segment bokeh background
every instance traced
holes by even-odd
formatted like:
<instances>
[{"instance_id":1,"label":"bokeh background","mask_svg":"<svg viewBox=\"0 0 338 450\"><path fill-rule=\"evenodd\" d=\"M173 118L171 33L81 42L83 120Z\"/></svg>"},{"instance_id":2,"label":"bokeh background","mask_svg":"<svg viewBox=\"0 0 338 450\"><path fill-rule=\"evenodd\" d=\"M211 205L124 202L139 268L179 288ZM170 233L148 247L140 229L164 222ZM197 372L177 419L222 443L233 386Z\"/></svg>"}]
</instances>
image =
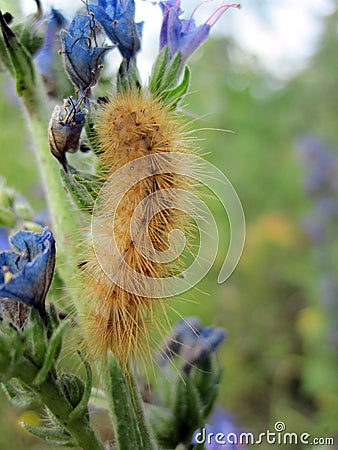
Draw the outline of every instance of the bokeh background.
<instances>
[{"instance_id":1,"label":"bokeh background","mask_svg":"<svg viewBox=\"0 0 338 450\"><path fill-rule=\"evenodd\" d=\"M338 444L338 309L337 263L338 259L338 106L337 10L334 1L272 2L255 0L243 2L243 10L230 12L223 17L209 40L196 52L190 63L192 74L191 93L185 101L184 108L193 119L204 157L223 171L231 181L241 200L247 221L247 239L241 260L234 274L222 285L217 284L217 276L225 255L228 230L227 220L217 201L209 200L224 241L212 270L198 286L175 302L175 307L182 316L198 315L203 323L223 326L229 335L216 358L224 369L218 405L231 413L240 428L258 433L274 429L275 422L283 421L290 432L307 433L319 437L334 437ZM0 69L0 176L27 198L38 213L45 211L44 197L32 150L32 144L22 109L8 74ZM37 413L13 408L1 393L0 410L0 449L47 449L20 428L20 419L37 423ZM159 23L146 28L142 65L145 79L157 44L152 37L160 27L160 16L154 5L146 4ZM1 8L13 12L18 16L34 7L34 2L1 1ZM74 2L66 9L63 2L55 0L54 6L70 16L80 2ZM195 6L188 1L186 9L191 12ZM196 19L208 17L205 9Z\"/></svg>"}]
</instances>

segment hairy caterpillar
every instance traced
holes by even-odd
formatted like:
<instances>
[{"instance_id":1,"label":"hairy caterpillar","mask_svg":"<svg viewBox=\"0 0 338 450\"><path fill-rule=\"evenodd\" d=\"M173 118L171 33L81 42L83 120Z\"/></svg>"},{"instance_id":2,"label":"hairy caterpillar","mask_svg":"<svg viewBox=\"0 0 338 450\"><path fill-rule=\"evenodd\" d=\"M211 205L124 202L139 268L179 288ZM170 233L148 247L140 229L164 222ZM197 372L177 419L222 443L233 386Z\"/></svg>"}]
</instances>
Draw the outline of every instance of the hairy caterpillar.
<instances>
[{"instance_id":1,"label":"hairy caterpillar","mask_svg":"<svg viewBox=\"0 0 338 450\"><path fill-rule=\"evenodd\" d=\"M187 198L183 193L191 190L194 184L191 179L181 175L179 154L194 152L194 146L176 114L148 92L132 92L118 93L108 101L96 115L94 126L100 153L99 160L102 170L103 187L96 205L94 219L93 246L88 252L83 273L84 296L88 299L89 309L86 319L86 339L90 353L95 357L104 357L110 349L122 366L126 367L130 359L150 353L151 341L150 332L152 328L161 329L160 315L165 311L157 281L169 276L177 265L177 258L169 264L172 240L169 236L173 230L187 228L188 223L184 209ZM124 173L120 178L116 175L122 168ZM127 179L136 177L136 182ZM169 256L163 259L161 255Z\"/></svg>"}]
</instances>

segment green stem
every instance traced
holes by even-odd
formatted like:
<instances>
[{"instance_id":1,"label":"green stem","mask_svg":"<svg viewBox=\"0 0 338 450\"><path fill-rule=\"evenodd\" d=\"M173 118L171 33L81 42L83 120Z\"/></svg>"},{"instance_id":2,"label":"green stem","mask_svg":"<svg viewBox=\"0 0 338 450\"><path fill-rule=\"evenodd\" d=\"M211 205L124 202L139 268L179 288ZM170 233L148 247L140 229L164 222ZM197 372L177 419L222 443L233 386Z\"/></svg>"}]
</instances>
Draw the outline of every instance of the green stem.
<instances>
[{"instance_id":1,"label":"green stem","mask_svg":"<svg viewBox=\"0 0 338 450\"><path fill-rule=\"evenodd\" d=\"M143 445L141 433L141 424L138 424L131 396L130 387L123 369L119 365L113 357L109 357L109 361L108 372L105 378L105 389L107 397L107 401L109 410L114 427L116 439L116 450L123 450L136 449L149 450Z\"/></svg>"},{"instance_id":2,"label":"green stem","mask_svg":"<svg viewBox=\"0 0 338 450\"><path fill-rule=\"evenodd\" d=\"M134 375L130 373L128 376L128 380L130 388L132 400L133 402L137 419L142 438L144 450L157 450L157 447L155 439L153 435L151 427L145 413L143 401L140 394Z\"/></svg>"},{"instance_id":3,"label":"green stem","mask_svg":"<svg viewBox=\"0 0 338 450\"><path fill-rule=\"evenodd\" d=\"M46 381L36 388L43 402L52 412L54 416L58 418L67 431L73 436L83 450L100 450L104 449L104 445L100 442L90 426L88 420L85 419L86 415L84 414L68 421L68 417L73 409L64 398L61 393L49 376Z\"/></svg>"},{"instance_id":4,"label":"green stem","mask_svg":"<svg viewBox=\"0 0 338 450\"><path fill-rule=\"evenodd\" d=\"M50 410L60 423L72 436L83 450L104 450L104 446L100 441L90 426L87 414L80 415L72 420L69 420L69 415L74 410L56 384L55 381L51 375L48 376L44 382L37 386L32 386L32 381L36 374L36 367L34 367L33 363L26 358L22 358L21 364L18 368L18 376L32 388L40 398L42 402Z\"/></svg>"},{"instance_id":5,"label":"green stem","mask_svg":"<svg viewBox=\"0 0 338 450\"><path fill-rule=\"evenodd\" d=\"M80 247L80 243L83 239L80 234L83 227L81 220L81 214L72 204L63 186L60 175L60 167L55 158L51 155L48 143L48 122L50 117L50 113L47 107L48 103L47 96L43 97L41 92L37 94L36 103L37 107L33 110L29 105L25 105L28 113L37 161L39 166L44 187L48 206L52 218L53 230L57 244L57 259L58 263L57 267L60 275L69 291L69 293L78 311L81 309L80 297L72 287L79 284L75 282L76 278L77 265L79 261Z\"/></svg>"}]
</instances>

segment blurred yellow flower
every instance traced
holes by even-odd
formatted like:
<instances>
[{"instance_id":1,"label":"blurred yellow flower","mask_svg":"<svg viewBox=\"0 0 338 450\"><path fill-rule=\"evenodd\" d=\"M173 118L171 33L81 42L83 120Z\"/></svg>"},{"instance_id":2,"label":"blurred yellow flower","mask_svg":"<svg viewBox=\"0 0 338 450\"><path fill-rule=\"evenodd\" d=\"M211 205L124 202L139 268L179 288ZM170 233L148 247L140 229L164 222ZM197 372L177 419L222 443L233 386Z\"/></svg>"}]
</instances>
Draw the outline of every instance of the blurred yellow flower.
<instances>
[{"instance_id":1,"label":"blurred yellow flower","mask_svg":"<svg viewBox=\"0 0 338 450\"><path fill-rule=\"evenodd\" d=\"M19 416L18 421L18 426L22 423L27 424L33 426L38 426L42 425L40 423L39 416L35 411L31 410L26 410L28 411L25 411ZM29 434L25 429L20 426L20 430L26 434L27 433Z\"/></svg>"},{"instance_id":2,"label":"blurred yellow flower","mask_svg":"<svg viewBox=\"0 0 338 450\"><path fill-rule=\"evenodd\" d=\"M252 227L252 234L256 241L265 241L277 244L283 246L288 247L293 246L297 239L298 231L297 229L290 219L281 213L277 212L273 212L260 217L258 220Z\"/></svg>"}]
</instances>

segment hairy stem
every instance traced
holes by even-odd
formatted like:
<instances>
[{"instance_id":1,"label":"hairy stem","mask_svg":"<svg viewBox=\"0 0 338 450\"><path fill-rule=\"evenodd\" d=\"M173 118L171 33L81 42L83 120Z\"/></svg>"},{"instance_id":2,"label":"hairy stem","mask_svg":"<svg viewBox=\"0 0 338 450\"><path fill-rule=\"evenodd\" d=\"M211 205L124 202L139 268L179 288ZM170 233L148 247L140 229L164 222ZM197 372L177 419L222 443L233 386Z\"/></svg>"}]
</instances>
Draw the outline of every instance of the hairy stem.
<instances>
[{"instance_id":1,"label":"hairy stem","mask_svg":"<svg viewBox=\"0 0 338 450\"><path fill-rule=\"evenodd\" d=\"M90 426L87 414L83 414L69 421L69 415L74 409L67 400L57 385L55 380L50 374L45 381L37 386L33 386L32 382L36 374L36 368L32 362L26 358L22 358L20 366L18 368L18 376L34 390L41 400L41 401L53 414L53 415L59 422L71 435L78 444L84 450L104 450L104 446L100 441Z\"/></svg>"},{"instance_id":2,"label":"hairy stem","mask_svg":"<svg viewBox=\"0 0 338 450\"><path fill-rule=\"evenodd\" d=\"M157 448L156 442L152 432L152 430L148 420L145 414L143 402L134 376L130 373L128 377L129 386L130 386L131 395L135 410L137 419L142 437L144 449L149 450L156 450Z\"/></svg>"},{"instance_id":3,"label":"hairy stem","mask_svg":"<svg viewBox=\"0 0 338 450\"><path fill-rule=\"evenodd\" d=\"M74 290L69 288L74 286L80 250L81 237L80 232L82 228L81 217L79 213L72 204L63 186L60 175L60 167L58 163L51 154L48 143L48 122L50 117L50 113L47 107L48 103L47 97L42 97L43 93L39 91L35 104L38 106L33 110L30 106L25 104L28 113L29 121L33 139L36 157L40 170L46 197L53 224L53 230L57 244L58 271L77 309L80 309L79 297Z\"/></svg>"},{"instance_id":4,"label":"hairy stem","mask_svg":"<svg viewBox=\"0 0 338 450\"><path fill-rule=\"evenodd\" d=\"M139 448L143 450L157 450L158 446L156 445L151 433L150 428L145 418L142 404L138 394L138 400L135 400L136 393L134 392L137 388L136 383L131 373L126 375L114 358L110 356L109 363L109 370L106 377L105 387L108 403L109 410L114 424L117 441L116 448L119 450L128 450L131 448Z\"/></svg>"}]
</instances>

